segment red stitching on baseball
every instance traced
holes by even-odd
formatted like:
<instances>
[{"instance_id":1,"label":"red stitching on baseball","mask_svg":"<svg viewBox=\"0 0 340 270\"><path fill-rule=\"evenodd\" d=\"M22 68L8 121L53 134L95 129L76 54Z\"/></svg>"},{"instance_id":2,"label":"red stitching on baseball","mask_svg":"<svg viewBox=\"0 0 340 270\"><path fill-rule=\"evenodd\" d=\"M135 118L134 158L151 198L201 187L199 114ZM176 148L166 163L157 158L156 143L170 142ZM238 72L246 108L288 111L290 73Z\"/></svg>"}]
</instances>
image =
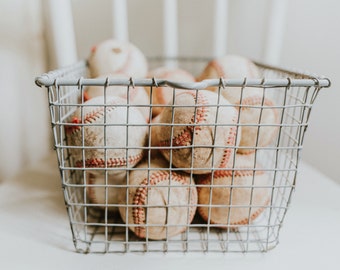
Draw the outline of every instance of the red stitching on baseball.
<instances>
[{"instance_id":1,"label":"red stitching on baseball","mask_svg":"<svg viewBox=\"0 0 340 270\"><path fill-rule=\"evenodd\" d=\"M252 170L219 170L214 172L214 179L221 177L247 177L247 176L251 177L254 175L254 171ZM211 185L212 174L207 175L209 176L203 176L198 178L197 181L198 181L200 185L208 185L207 187L203 187L199 186L197 188L198 194L202 188L208 188L212 187L213 188ZM205 207L199 207L197 211L199 212L203 219L208 220L208 214L207 216L203 209L209 207L208 205ZM236 222L234 222L227 225L243 225L248 224L249 220L246 218L240 221ZM263 208L262 208L257 211L251 215L250 220L254 220L259 215L260 215L263 210ZM266 173L265 172L261 170L256 170L258 171L255 171L255 175L263 175ZM211 224L220 224L211 220L210 221ZM269 204L270 200L265 201L265 205ZM236 168L238 169L243 168L241 167Z\"/></svg>"},{"instance_id":2,"label":"red stitching on baseball","mask_svg":"<svg viewBox=\"0 0 340 270\"><path fill-rule=\"evenodd\" d=\"M255 171L255 175L264 175L265 173L264 171L260 170L250 170L252 169L246 170L238 170L244 168L246 169L248 167L238 167L234 170L230 169L226 170L218 170L213 173L214 179L222 177L230 177L234 176L235 178L238 177L242 177L253 176ZM209 185L211 184L212 174L207 174L209 175L202 175L201 177L197 177L197 181L198 180L200 184ZM197 187L199 189L203 187Z\"/></svg>"},{"instance_id":3,"label":"red stitching on baseball","mask_svg":"<svg viewBox=\"0 0 340 270\"><path fill-rule=\"evenodd\" d=\"M134 224L142 225L146 223L145 211L143 206L148 205L146 205L148 189L150 186L154 186L163 181L166 181L170 179L170 174L165 171L158 171L151 174L149 178L145 178L140 184L136 191L132 203L137 206L132 208L132 215ZM178 173L172 171L171 177L171 181L176 181L185 185L187 185L187 183L182 175ZM146 230L144 226L135 227L135 233L140 237L146 237ZM190 221L193 217L195 212L190 206L189 217ZM194 204L193 200L194 196L191 194L190 196L191 200L190 205ZM192 193L192 187L187 187L191 193Z\"/></svg>"},{"instance_id":4,"label":"red stitching on baseball","mask_svg":"<svg viewBox=\"0 0 340 270\"><path fill-rule=\"evenodd\" d=\"M138 163L143 157L143 153L142 153L132 156L128 156L128 159L124 158L126 157L108 158L105 163L105 159L99 158L86 159L85 162L85 167L88 168L103 168L107 167L108 168L119 167ZM83 167L84 163L83 160L79 160L77 161L76 162L76 166L79 167Z\"/></svg>"},{"instance_id":5,"label":"red stitching on baseball","mask_svg":"<svg viewBox=\"0 0 340 270\"><path fill-rule=\"evenodd\" d=\"M260 208L250 216L250 219L246 218L244 218L244 219L237 222L234 222L230 224L232 225L244 225L249 224L249 222L254 220L255 219L264 211L264 207L262 207ZM264 204L265 206L269 204L270 200L267 200ZM250 207L251 209L251 206Z\"/></svg>"},{"instance_id":6,"label":"red stitching on baseball","mask_svg":"<svg viewBox=\"0 0 340 270\"><path fill-rule=\"evenodd\" d=\"M250 170L238 170L242 167L238 167L237 170L233 171L234 170L219 170L214 172L214 177L232 177L232 176L236 177L240 177L253 176L253 175L255 171L255 175L264 175L265 173L264 171L260 170L254 170L256 171Z\"/></svg>"},{"instance_id":7,"label":"red stitching on baseball","mask_svg":"<svg viewBox=\"0 0 340 270\"><path fill-rule=\"evenodd\" d=\"M79 127L80 126L75 125L77 126L65 126L66 133L71 133L76 132ZM71 121L72 124L80 124L81 122L81 121L78 117L74 116Z\"/></svg>"},{"instance_id":8,"label":"red stitching on baseball","mask_svg":"<svg viewBox=\"0 0 340 270\"><path fill-rule=\"evenodd\" d=\"M218 227L222 228L227 226L244 225L249 224L249 222L254 220L255 219L264 211L264 207L268 205L270 201L270 199L269 198L266 202L265 200L264 206L260 208L255 212L251 215L250 214L250 219L246 218L236 222L231 222L227 224L226 224L215 222L214 221L210 219L209 222L211 224L217 224L221 225ZM208 214L207 216L205 212L203 212L203 208L207 208L212 207L214 206L208 206L208 205L205 207L199 207L197 210L198 212L204 220L208 221ZM230 213L232 206L228 212L228 216ZM251 204L250 206L249 204L249 208L252 208ZM228 205L225 206L228 207Z\"/></svg>"},{"instance_id":9,"label":"red stitching on baseball","mask_svg":"<svg viewBox=\"0 0 340 270\"><path fill-rule=\"evenodd\" d=\"M209 104L208 103L207 98L201 93L197 93L197 96L196 94L189 91L181 94L188 94L192 95L195 100L197 106L198 105L204 105L199 107L196 107L196 117L193 115L188 126L185 127L183 131L176 136L172 138L172 145L170 141L171 140L164 140L159 143L159 146L186 146L191 144L192 140L192 133L198 134L197 133L197 131L201 130L201 127L197 126L192 126L192 124L198 124L205 121L206 119L207 114L208 110L208 107L204 106L205 105ZM161 149L162 152L165 149Z\"/></svg>"},{"instance_id":10,"label":"red stitching on baseball","mask_svg":"<svg viewBox=\"0 0 340 270\"><path fill-rule=\"evenodd\" d=\"M235 125L236 126L231 126L229 130L229 133L227 141L227 145L230 146L236 146L236 140L237 130L237 126ZM230 158L235 150L232 148L226 148L220 165L219 168L224 168L227 166L230 159ZM238 117L238 113L237 110L232 120L233 123L237 123Z\"/></svg>"},{"instance_id":11,"label":"red stitching on baseball","mask_svg":"<svg viewBox=\"0 0 340 270\"><path fill-rule=\"evenodd\" d=\"M91 124L105 115L105 114L104 110L105 108L107 113L112 111L116 108L115 107L107 106L108 105L117 105L122 103L115 101L117 100L110 100L108 103L96 106L95 104L94 106L95 110L88 113L84 116L84 120L83 123L85 124ZM66 126L66 131L70 133L74 133L81 130L81 126L76 125L74 126ZM79 124L83 122L78 118L73 116L72 123Z\"/></svg>"}]
</instances>

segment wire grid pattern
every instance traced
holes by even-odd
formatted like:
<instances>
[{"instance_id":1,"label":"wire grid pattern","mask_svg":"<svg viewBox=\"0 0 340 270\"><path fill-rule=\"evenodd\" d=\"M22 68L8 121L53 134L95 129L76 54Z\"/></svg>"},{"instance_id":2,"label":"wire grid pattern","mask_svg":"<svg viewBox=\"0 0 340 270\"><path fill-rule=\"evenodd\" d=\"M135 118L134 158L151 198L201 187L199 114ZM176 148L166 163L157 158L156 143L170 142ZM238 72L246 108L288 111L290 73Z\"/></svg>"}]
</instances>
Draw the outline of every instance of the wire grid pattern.
<instances>
[{"instance_id":1,"label":"wire grid pattern","mask_svg":"<svg viewBox=\"0 0 340 270\"><path fill-rule=\"evenodd\" d=\"M87 79L87 67L85 61L66 68L45 74L35 80L38 86L45 86L48 90L48 98L55 148L58 159L64 197L75 247L77 251L86 253L133 252L264 252L273 248L279 243L279 233L295 187L298 165L304 137L313 103L320 89L329 86L329 80L266 66L258 63L263 79L255 80L240 79L236 80L212 80L189 84L178 82L171 82L156 78L139 80L130 78L125 80L108 78L101 80ZM219 86L219 91L226 87L238 87L241 93L246 86L261 88L264 97L270 97L275 103L271 106L258 105L253 107L260 110L260 116L265 109L277 109L279 121L276 125L279 132L272 144L265 147L255 146L255 154L254 166L246 169L257 172L257 164L261 164L261 170L268 174L270 180L268 185L260 187L250 185L242 188L251 189L251 195L257 187L269 190L270 198L268 203L261 205L248 205L248 207L257 207L264 211L254 220L236 228L231 224L225 225L221 230L220 225L204 221L197 213L190 224L180 224L186 228L182 233L172 237L167 237L172 225L165 226L166 236L164 240L154 240L137 237L129 228L137 225L124 223L119 214L110 210L118 205L110 205L107 198L110 188L117 187L109 182L109 174L118 168L88 168L76 165L72 157L72 150L78 147L69 144L66 131L72 124L70 119L77 108L83 106L85 89L89 85L101 85L104 92L109 85L125 85L128 93L135 86L150 86L152 91L156 86L165 85L172 91L178 88L190 89L195 92L209 85ZM102 188L105 195L105 203L99 205L90 200L88 192L91 185L89 181L90 173L101 172L105 182L93 187ZM175 59L186 70L201 70L206 61L202 59ZM129 173L137 169L133 167L127 167L126 184L118 187L127 192L129 188ZM146 159L150 163L152 148L149 141L143 149ZM190 183L183 188L195 187L195 176L190 172ZM146 217L145 231L147 236L152 227ZM156 67L162 59L157 59L152 62ZM146 168L149 176L154 171L150 168ZM224 188L237 188L232 183ZM170 166L169 170L175 172L178 168ZM129 107L136 106L129 103L121 106ZM152 124L148 122L147 126L150 132ZM151 118L153 105L149 105ZM167 185L169 195L172 187ZM262 124L257 124L258 129L262 129ZM84 153L86 145L80 147ZM144 209L155 207L146 205ZM237 206L229 205L230 209ZM104 145L103 149L111 147ZM238 122L237 127L243 126ZM215 103L215 107L222 106ZM188 201L187 212L190 206ZM249 210L248 221L251 214ZM87 126L82 122L81 126Z\"/></svg>"}]
</instances>

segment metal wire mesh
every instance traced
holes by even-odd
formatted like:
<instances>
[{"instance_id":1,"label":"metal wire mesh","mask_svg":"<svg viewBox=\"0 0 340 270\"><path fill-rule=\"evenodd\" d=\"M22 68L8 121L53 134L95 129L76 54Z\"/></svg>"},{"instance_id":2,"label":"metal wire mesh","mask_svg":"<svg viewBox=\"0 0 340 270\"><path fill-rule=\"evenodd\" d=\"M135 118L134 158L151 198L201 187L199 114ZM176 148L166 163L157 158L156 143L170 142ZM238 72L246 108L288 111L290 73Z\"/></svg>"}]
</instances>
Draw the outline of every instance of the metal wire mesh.
<instances>
[{"instance_id":1,"label":"metal wire mesh","mask_svg":"<svg viewBox=\"0 0 340 270\"><path fill-rule=\"evenodd\" d=\"M270 250L278 244L280 230L294 190L300 155L303 145L303 141L313 103L320 89L330 85L329 80L257 64L261 71L262 79L249 79L245 78L225 80L218 79L189 83L166 81L161 78L145 79L117 79L113 78L95 79L88 79L86 62L81 62L75 65L45 74L36 79L37 85L46 87L48 91L48 98L55 148L58 159L64 196L76 250L80 252L219 252L261 252ZM113 189L117 189L128 197L131 190L140 186L131 185L131 173L139 170L147 173L146 192L151 192L152 186L151 179L152 174L161 168L151 168L152 154L163 147L153 147L150 139L141 147L129 146L127 134L125 142L127 150L139 149L143 151L147 168L137 168L132 166L114 167L107 166L89 167L84 163L76 164L73 153L78 150L84 155L90 147L84 143L84 130L86 126L96 125L92 123L72 123L72 116L77 109L84 111L84 91L88 85L102 86L104 94L108 86L117 85L126 86L127 97L133 88L138 86L151 87L151 91L159 86L165 86L175 95L175 89L187 89L196 95L200 90L210 86L217 86L219 92L228 87L237 87L242 95L245 87L253 87L261 90L263 99L256 105L243 104L233 105L241 113L243 108L253 108L261 116L268 110L276 109L278 122L270 124L256 123L243 125L239 120L233 125L238 129L248 126L254 126L259 131L266 127L275 127L277 131L275 138L269 145L261 146L257 143L252 147L253 153L252 166L237 170L232 163L226 170L232 173L230 183L218 184L213 175L210 184L199 184L191 166L182 169L171 165L166 169L171 172L169 181L161 187L167 189L163 205L151 204L147 197L143 206L139 206L145 213L144 225L136 224L130 219L124 222L119 212L112 210L121 206L121 202L111 203L109 196ZM208 203L203 205L186 197L187 203L179 205L169 203L174 195L175 188L190 189L208 188L210 195ZM232 195L221 204L212 204L212 194L215 188L230 190L230 194L239 190L248 190L250 195L248 204L233 205ZM246 222L240 225L231 223L231 213L226 223L212 222L212 214L217 208L226 209L230 212L243 208L248 212ZM170 221L171 207L177 207L188 213L194 208L202 207L207 209L208 216L206 221L196 211L192 220L173 225ZM181 66L189 70L200 70L206 62L201 59L175 59ZM79 125L83 133L82 144L77 146L71 144L69 140L67 130ZM152 223L147 213L157 208L164 208L167 216L164 224ZM241 170L252 171L251 181L242 186L235 181L236 173ZM130 110L135 107L147 107L151 120L153 105L132 104L128 100L127 104L116 105L126 109L128 119ZM176 186L174 175L186 169L189 182ZM156 226L163 226L164 238L155 240L148 237ZM261 171L265 173L269 179L266 184L255 185L255 175ZM260 203L253 201L259 189L266 190L269 199ZM111 181L111 175L122 170L126 172L121 185ZM89 194L95 188L101 191L104 197L102 202L91 200ZM119 147L105 144L91 147L103 150L106 165L108 151ZM125 199L124 203L126 215L131 207L136 211L137 207ZM137 125L127 122L116 124L130 130ZM171 156L178 148L171 144L162 148L169 151ZM142 227L146 237L139 237L132 231ZM102 175L101 182L93 182L91 176L96 173ZM184 228L181 233L171 236L172 231L175 226ZM105 136L109 126L115 126L104 122L98 125L102 127ZM223 105L218 103L208 105L220 110L231 105ZM186 106L195 110L195 118L201 105L197 104ZM150 134L154 122L149 122L144 125ZM172 121L169 125L172 135L177 124ZM217 122L210 124L215 131L222 125ZM258 216L252 219L253 209L260 209ZM216 144L201 147L208 147L216 151L220 146ZM197 168L216 171L221 169L213 166L206 168ZM270 97L272 104L264 104L264 97ZM176 105L171 104L163 106L176 110ZM193 128L200 128L203 124L193 124ZM159 65L162 59L158 59L153 65ZM114 105L98 104L106 108ZM236 151L239 146L229 146ZM233 152L233 161L237 155ZM190 145L191 149L198 146Z\"/></svg>"}]
</instances>

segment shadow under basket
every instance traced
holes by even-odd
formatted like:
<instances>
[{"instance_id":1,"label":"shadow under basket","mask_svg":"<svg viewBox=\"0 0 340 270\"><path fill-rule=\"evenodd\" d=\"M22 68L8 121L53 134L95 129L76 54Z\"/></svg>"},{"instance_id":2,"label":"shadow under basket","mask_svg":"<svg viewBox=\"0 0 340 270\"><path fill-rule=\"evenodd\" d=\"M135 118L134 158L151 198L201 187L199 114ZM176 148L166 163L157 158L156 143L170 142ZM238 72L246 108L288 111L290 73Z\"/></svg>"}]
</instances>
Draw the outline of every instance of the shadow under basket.
<instances>
[{"instance_id":1,"label":"shadow under basket","mask_svg":"<svg viewBox=\"0 0 340 270\"><path fill-rule=\"evenodd\" d=\"M61 182L73 239L76 251L86 253L167 252L265 252L275 247L279 241L279 235L295 186L300 156L312 106L320 90L331 85L329 79L281 69L257 63L261 78L213 79L189 83L177 81L169 81L162 78L143 79L135 78L88 78L87 61L82 61L71 66L44 74L36 79L36 84L47 89L48 103L56 153L61 177ZM241 166L237 165L238 153L243 148L236 144L225 146L217 144L217 139L208 145L190 144L179 146L169 137L169 144L152 145L151 139L155 121L147 121L143 124L130 124L132 110L144 108L151 120L153 115L152 94L148 104L132 103L130 93L137 87L149 88L151 92L163 87L174 96L173 102L162 106L172 113L172 120L160 128L173 135L180 126L174 119L175 111L184 107L195 112L187 129L191 137L197 136L196 131L208 127L216 133L220 127L235 128L236 139L246 127L256 130L255 144L250 147L251 164ZM196 156L192 153L190 166L176 166L171 162L177 152L184 148L192 152L199 148L211 150L211 159L223 147L230 152L230 162L222 168L214 165L192 169ZM201 104L197 97L201 91L213 86L218 96L230 88L239 91L240 100L238 104L223 104L219 98L215 103ZM238 111L237 121L228 124L218 121L207 123L196 121L203 107L213 109L216 114L226 108ZM143 158L138 164L108 166L109 151L119 149L128 155L128 151L139 150L143 153ZM104 121L98 122L85 121L82 117L77 123L72 119L77 109L84 116L87 106L102 108ZM84 94L88 86L102 87L104 98L102 104L86 105ZM196 74L204 69L206 59L179 59L175 61L180 67ZM126 87L127 102L123 104L107 104L109 87ZM97 149L103 156L103 164L97 166L77 161L75 151L86 160L87 151ZM146 129L147 135L144 146L130 146L129 136L137 126ZM103 129L104 144L99 145L87 145L85 135L93 127ZM176 105L177 89L185 89L196 97L194 104ZM107 123L109 109L118 107L127 113L125 122ZM122 135L125 147L104 140L115 127L125 130ZM250 87L262 96L257 104L242 103L242 99ZM150 166L153 159L166 151L170 161L165 167ZM270 142L262 147L259 136L269 128L277 130ZM251 108L259 120L250 124L242 121L242 112ZM152 179L156 171L168 172L168 178L161 186ZM69 130L77 128L81 138L79 144L71 143ZM268 110L275 111L275 122L263 121ZM136 172L146 175L139 185L135 184L132 178ZM153 192L159 192L161 199L156 203L147 196ZM128 199L134 191L142 199L142 204ZM221 171L227 174L228 181L218 182L218 176ZM163 58L150 61L154 67L163 65ZM175 182L178 174L185 175L187 182ZM189 216L176 223L172 219L179 216L184 213ZM257 182L259 172L266 175L266 182ZM157 228L163 236L158 239L151 237ZM222 222L213 218L220 211L224 217ZM233 221L241 210L244 217L238 222ZM101 200L93 199L93 192L100 192ZM123 175L118 183L114 180L118 172ZM237 181L239 175L248 177L246 181ZM197 169L210 171L203 174L195 174ZM237 200L237 194L244 194L245 200ZM201 190L205 190L205 200L200 199ZM93 181L94 175L99 175L100 181ZM142 168L137 165L143 162L148 165ZM171 233L179 226L178 234ZM136 213L143 213L137 221ZM179 196L183 190L188 194ZM159 220L155 222L155 216L159 215ZM258 199L263 193L266 198ZM116 196L123 199L116 199L109 196ZM266 103L267 98L273 102Z\"/></svg>"}]
</instances>

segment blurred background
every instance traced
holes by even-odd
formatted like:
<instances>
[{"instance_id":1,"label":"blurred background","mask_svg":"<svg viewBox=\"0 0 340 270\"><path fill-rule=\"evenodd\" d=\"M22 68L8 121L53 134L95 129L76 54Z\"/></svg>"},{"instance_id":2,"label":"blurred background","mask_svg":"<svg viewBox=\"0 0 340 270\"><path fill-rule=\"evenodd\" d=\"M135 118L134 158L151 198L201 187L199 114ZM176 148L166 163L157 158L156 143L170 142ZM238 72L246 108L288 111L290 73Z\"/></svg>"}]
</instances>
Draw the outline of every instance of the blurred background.
<instances>
[{"instance_id":1,"label":"blurred background","mask_svg":"<svg viewBox=\"0 0 340 270\"><path fill-rule=\"evenodd\" d=\"M281 29L279 34L274 31L268 39L266 34L270 31L271 21L270 0L229 0L224 25L228 30L226 42L226 52L240 54L259 61L327 76L332 80L332 87L321 92L312 111L310 125L306 134L302 159L340 183L340 153L340 145L338 141L340 134L340 93L338 89L340 82L339 64L340 56L340 0L282 0L280 15L284 15L282 22L276 29ZM44 72L60 67L55 52L55 43L51 35L51 26L48 19L50 15L48 1L40 0L0 0L0 119L1 123L0 140L0 182L10 177L24 167L41 161L53 151L47 99L45 91L34 84L34 78ZM100 41L112 37L114 24L112 17L113 2L109 0L70 0L73 17L73 28L69 30L75 34L74 41L76 48L76 55L69 56L72 61L86 58L92 46ZM211 1L197 0L180 0L178 4L179 30L179 56L197 56L214 57L212 25L214 16ZM128 0L129 39L148 56L158 56L163 54L163 32L162 18L163 2L158 0ZM267 43L276 42L275 54L268 58ZM59 43L64 45L64 40L60 39Z\"/></svg>"}]
</instances>

